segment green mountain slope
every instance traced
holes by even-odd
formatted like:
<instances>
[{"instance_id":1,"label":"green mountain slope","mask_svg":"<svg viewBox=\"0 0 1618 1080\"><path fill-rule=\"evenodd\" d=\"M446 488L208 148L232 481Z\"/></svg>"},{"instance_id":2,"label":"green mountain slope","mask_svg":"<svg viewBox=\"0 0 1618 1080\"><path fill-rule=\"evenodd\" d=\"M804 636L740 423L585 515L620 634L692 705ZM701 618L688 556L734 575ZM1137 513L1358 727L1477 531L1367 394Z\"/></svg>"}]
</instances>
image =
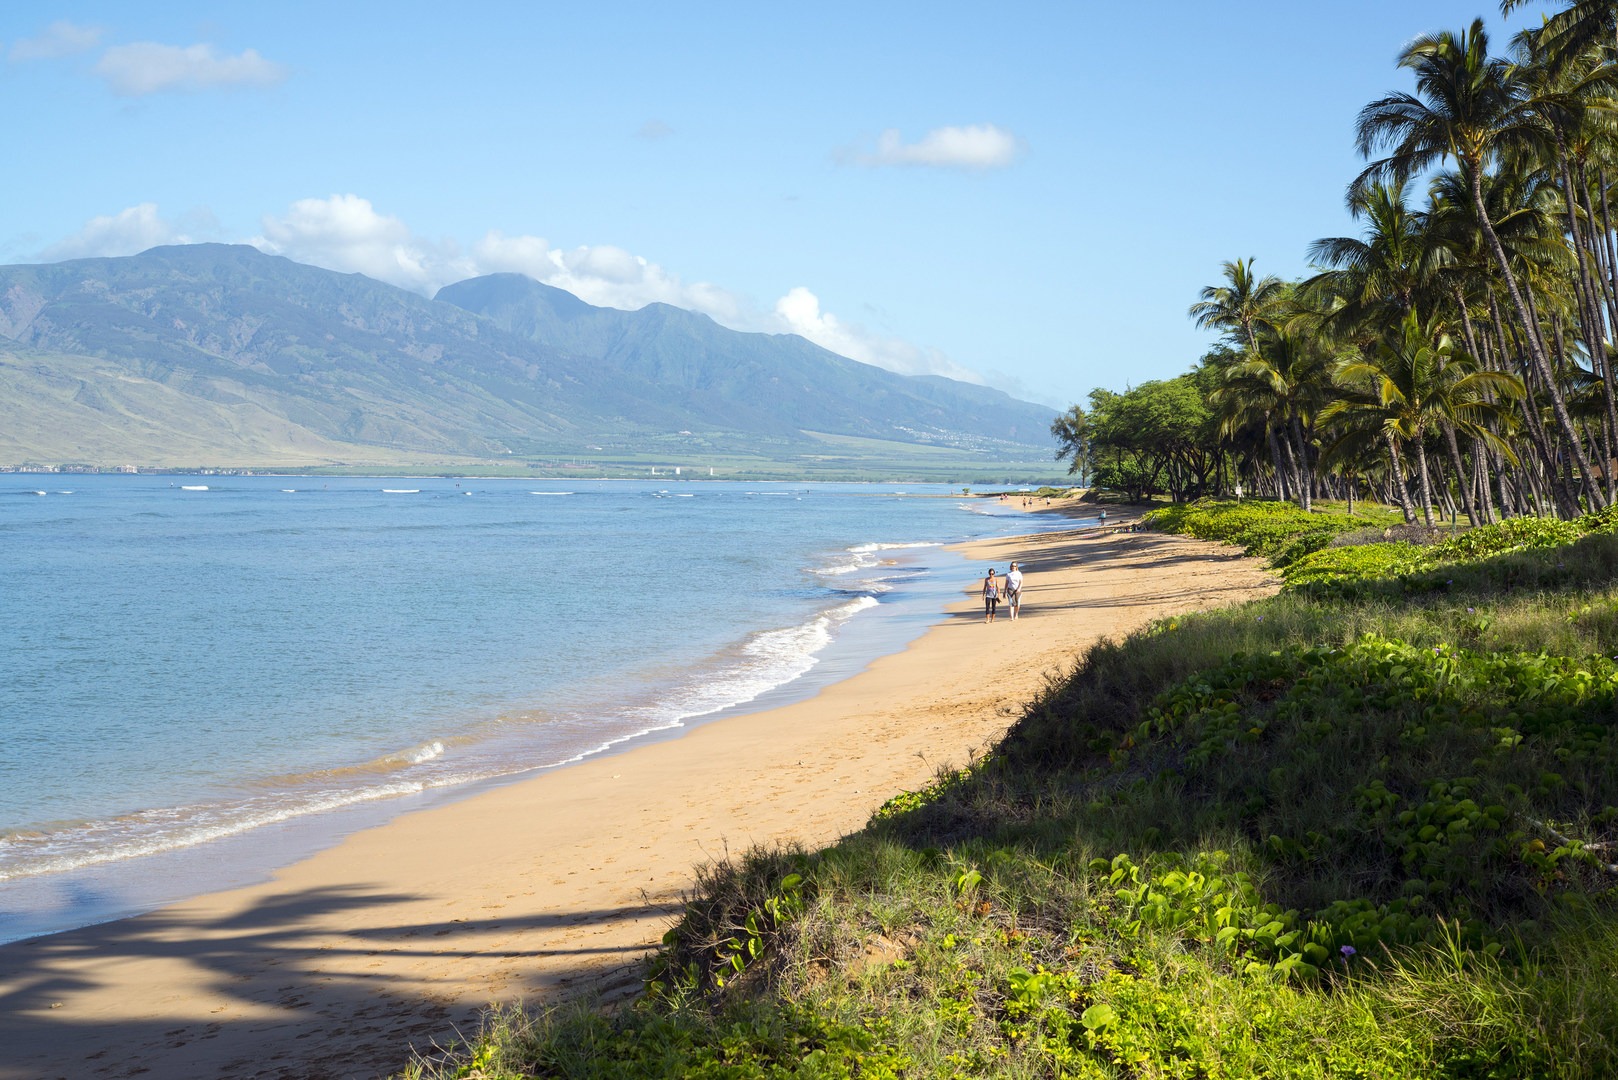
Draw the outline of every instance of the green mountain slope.
<instances>
[{"instance_id":1,"label":"green mountain slope","mask_svg":"<svg viewBox=\"0 0 1618 1080\"><path fill-rule=\"evenodd\" d=\"M666 452L672 439L699 439L704 448L774 462L825 451L825 434L875 440L894 449L861 451L871 463L945 447L968 452L973 460L1043 459L1050 411L980 387L899 376L828 353L798 338L738 334L697 315L658 305L636 313L598 309L524 278L508 275L462 283L433 300L366 278L302 265L243 246L190 245L158 248L133 257L0 267L0 399L14 419L0 427L0 462L284 465L465 463L594 453L619 462Z\"/></svg>"},{"instance_id":2,"label":"green mountain slope","mask_svg":"<svg viewBox=\"0 0 1618 1080\"><path fill-rule=\"evenodd\" d=\"M781 436L802 429L914 442L961 445L988 440L1045 448L1053 410L1014 399L1000 391L947 379L904 376L843 357L796 336L744 333L724 328L706 316L657 303L633 312L594 307L565 292L517 274L497 274L456 283L439 291L436 298L484 316L507 331L557 350L598 360L616 375L652 381L703 422Z\"/></svg>"}]
</instances>

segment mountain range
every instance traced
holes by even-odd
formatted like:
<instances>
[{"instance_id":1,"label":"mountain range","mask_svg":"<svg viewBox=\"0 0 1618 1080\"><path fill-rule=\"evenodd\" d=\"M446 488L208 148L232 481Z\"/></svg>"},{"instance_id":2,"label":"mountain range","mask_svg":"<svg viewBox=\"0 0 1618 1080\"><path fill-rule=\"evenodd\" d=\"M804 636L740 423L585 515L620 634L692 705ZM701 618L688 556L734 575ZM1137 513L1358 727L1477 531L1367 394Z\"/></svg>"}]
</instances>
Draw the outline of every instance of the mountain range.
<instances>
[{"instance_id":1,"label":"mountain range","mask_svg":"<svg viewBox=\"0 0 1618 1080\"><path fill-rule=\"evenodd\" d=\"M341 274L236 245L197 244L154 248L136 256L0 267L0 463L273 466L458 464L568 459L600 462L669 459L780 462L852 455L868 462L961 455L965 461L1049 461L1051 410L986 387L943 378L904 376L829 352L797 336L737 332L702 315L657 303L635 311L600 308L519 274L497 274L448 285L432 299L355 274Z\"/></svg>"}]
</instances>

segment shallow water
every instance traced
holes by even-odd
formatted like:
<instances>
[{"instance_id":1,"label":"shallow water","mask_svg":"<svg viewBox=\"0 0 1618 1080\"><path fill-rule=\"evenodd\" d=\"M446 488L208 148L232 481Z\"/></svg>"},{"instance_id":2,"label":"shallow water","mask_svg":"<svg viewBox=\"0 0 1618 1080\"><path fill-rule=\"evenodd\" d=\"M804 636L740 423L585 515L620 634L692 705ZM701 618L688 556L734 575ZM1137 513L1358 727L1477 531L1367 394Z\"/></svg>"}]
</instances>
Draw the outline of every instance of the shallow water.
<instances>
[{"instance_id":1,"label":"shallow water","mask_svg":"<svg viewBox=\"0 0 1618 1080\"><path fill-rule=\"evenodd\" d=\"M1027 531L1037 522L987 501L959 499L942 486L199 477L0 477L0 616L9 644L0 657L0 941L86 923L252 877L350 828L452 793L576 760L730 711L776 704L848 674L914 637L981 572L938 544Z\"/></svg>"}]
</instances>

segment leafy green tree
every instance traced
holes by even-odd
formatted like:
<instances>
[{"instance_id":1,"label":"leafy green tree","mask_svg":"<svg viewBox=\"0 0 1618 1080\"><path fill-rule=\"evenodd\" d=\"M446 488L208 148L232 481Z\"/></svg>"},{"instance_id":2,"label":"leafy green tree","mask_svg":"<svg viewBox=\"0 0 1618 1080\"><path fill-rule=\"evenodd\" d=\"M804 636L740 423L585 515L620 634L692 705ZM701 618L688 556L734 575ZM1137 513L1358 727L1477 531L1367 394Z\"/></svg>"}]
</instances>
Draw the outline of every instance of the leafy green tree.
<instances>
[{"instance_id":1,"label":"leafy green tree","mask_svg":"<svg viewBox=\"0 0 1618 1080\"><path fill-rule=\"evenodd\" d=\"M1090 475L1091 455L1091 434L1087 415L1081 406L1075 404L1051 424L1051 432L1058 444L1056 460L1069 460L1069 473L1078 475L1082 480Z\"/></svg>"},{"instance_id":2,"label":"leafy green tree","mask_svg":"<svg viewBox=\"0 0 1618 1080\"><path fill-rule=\"evenodd\" d=\"M1176 502L1207 492L1219 465L1218 424L1207 403L1207 393L1193 374L1172 379L1144 383L1122 394L1099 390L1091 392L1088 419L1093 467L1097 486L1119 489L1137 501L1151 494L1168 493Z\"/></svg>"}]
</instances>

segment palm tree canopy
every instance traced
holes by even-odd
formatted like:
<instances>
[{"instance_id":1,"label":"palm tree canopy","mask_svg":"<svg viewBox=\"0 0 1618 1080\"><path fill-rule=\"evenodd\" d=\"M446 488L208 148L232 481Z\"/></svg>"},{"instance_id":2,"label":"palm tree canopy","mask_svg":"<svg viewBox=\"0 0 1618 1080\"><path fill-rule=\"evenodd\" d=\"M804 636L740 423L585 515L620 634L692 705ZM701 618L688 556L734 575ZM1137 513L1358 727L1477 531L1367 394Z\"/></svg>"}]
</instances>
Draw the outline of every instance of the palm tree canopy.
<instances>
[{"instance_id":1,"label":"palm tree canopy","mask_svg":"<svg viewBox=\"0 0 1618 1080\"><path fill-rule=\"evenodd\" d=\"M1287 289L1286 283L1272 274L1258 279L1252 270L1254 259L1226 261L1222 266L1227 284L1206 286L1201 290L1199 302L1191 306L1189 313L1198 328L1220 330L1238 339L1250 349L1257 349L1256 337L1258 328L1275 326Z\"/></svg>"}]
</instances>

